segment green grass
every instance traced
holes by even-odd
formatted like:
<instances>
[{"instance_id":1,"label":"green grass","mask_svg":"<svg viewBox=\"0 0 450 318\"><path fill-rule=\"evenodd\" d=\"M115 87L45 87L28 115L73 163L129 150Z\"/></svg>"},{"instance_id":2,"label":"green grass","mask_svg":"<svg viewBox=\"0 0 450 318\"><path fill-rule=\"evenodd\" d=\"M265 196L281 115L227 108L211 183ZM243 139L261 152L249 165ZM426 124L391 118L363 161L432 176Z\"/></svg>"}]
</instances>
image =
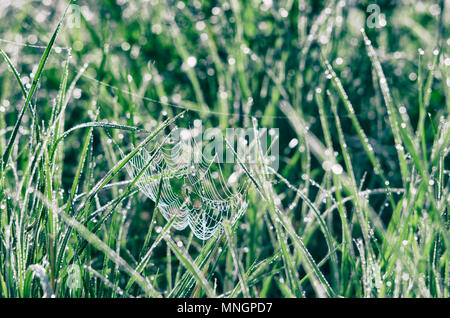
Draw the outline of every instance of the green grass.
<instances>
[{"instance_id":1,"label":"green grass","mask_svg":"<svg viewBox=\"0 0 450 318\"><path fill-rule=\"evenodd\" d=\"M449 181L450 121L450 14L443 2L377 1L386 20L385 27L369 29L365 23L369 2L282 0L267 8L258 1L101 1L78 1L82 14L80 27L68 28L67 3L46 6L45 2L29 1L19 8L8 1L0 6L0 175L0 297L448 297L450 289ZM142 148L147 147L157 138L166 138L173 127L190 127L199 118L205 127L234 128L280 128L280 168L275 171L266 164L261 144L254 144L259 160L250 166L235 153L237 166L248 183L244 193L249 208L234 222L226 220L221 235L202 242L189 230L177 231L172 228L174 220L166 221L155 204L139 191L138 180L151 165L150 161L131 179L124 168ZM188 57L196 57L195 67L186 67ZM160 180L157 201L163 189Z\"/></svg>"}]
</instances>

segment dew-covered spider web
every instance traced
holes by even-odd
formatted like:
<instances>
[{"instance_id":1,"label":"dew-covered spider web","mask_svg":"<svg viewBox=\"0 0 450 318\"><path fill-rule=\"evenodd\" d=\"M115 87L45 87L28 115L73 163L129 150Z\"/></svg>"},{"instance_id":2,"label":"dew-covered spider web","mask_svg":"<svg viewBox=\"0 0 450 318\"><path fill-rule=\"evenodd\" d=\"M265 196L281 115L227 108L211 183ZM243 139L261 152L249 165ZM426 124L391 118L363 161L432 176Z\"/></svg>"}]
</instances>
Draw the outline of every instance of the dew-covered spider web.
<instances>
[{"instance_id":1,"label":"dew-covered spider web","mask_svg":"<svg viewBox=\"0 0 450 318\"><path fill-rule=\"evenodd\" d=\"M230 177L226 178L223 171L224 165L217 161L215 157L208 161L202 153L195 152L196 142L190 137L188 140L172 141L156 142L147 148L142 148L129 162L125 167L133 180L150 161L149 165L136 183L141 192L157 204L158 209L167 221L174 219L172 225L176 230L182 230L189 226L197 238L205 240L222 233L224 220L229 220L233 225L247 209L247 203L245 199L245 189L248 184L248 180L240 180L243 174L238 165L228 166Z\"/></svg>"}]
</instances>

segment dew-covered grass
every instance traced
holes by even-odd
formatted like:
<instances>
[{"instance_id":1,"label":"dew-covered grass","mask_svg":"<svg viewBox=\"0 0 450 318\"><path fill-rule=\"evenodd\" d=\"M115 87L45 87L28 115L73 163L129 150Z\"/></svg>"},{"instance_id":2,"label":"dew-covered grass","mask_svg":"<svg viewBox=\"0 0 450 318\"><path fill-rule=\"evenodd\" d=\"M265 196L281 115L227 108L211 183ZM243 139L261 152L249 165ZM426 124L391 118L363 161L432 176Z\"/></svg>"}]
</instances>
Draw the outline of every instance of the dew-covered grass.
<instances>
[{"instance_id":1,"label":"dew-covered grass","mask_svg":"<svg viewBox=\"0 0 450 318\"><path fill-rule=\"evenodd\" d=\"M270 1L168 1L80 1L71 3L62 1L1 1L0 15L0 297L449 297L450 284L449 185L450 115L450 13L448 1L376 1L381 13L374 28L368 1L314 1L292 0ZM206 128L279 128L279 165L276 170L265 161L264 148L258 143L252 144L258 160L250 165L234 151L235 163L212 172L237 182L229 188L232 205L221 205L219 230L211 237L192 230L202 213L185 220L169 208L168 198L173 194L195 209L197 198L191 188L185 187L174 169L166 169L155 157L141 155L158 140L169 140L174 127L191 128L200 123ZM197 174L199 182L207 183L205 175ZM152 186L143 192L143 183ZM176 191L166 192L169 184Z\"/></svg>"}]
</instances>

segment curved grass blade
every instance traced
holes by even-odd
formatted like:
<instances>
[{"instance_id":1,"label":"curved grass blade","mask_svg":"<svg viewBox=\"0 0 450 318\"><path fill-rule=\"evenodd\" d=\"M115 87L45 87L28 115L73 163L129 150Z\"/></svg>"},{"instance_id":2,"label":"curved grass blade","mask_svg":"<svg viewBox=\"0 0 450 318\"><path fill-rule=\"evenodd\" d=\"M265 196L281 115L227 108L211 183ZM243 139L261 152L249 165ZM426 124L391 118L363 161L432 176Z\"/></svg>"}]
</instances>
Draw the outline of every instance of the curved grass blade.
<instances>
[{"instance_id":1,"label":"curved grass blade","mask_svg":"<svg viewBox=\"0 0 450 318\"><path fill-rule=\"evenodd\" d=\"M86 123L80 124L71 128L66 131L55 141L52 150L50 159L51 158L53 158L57 145L66 137L73 132L79 129L87 128L91 127L106 128L116 129L141 133L151 133L150 131L143 129L135 127L125 125L121 125L109 123L99 122L88 122Z\"/></svg>"}]
</instances>

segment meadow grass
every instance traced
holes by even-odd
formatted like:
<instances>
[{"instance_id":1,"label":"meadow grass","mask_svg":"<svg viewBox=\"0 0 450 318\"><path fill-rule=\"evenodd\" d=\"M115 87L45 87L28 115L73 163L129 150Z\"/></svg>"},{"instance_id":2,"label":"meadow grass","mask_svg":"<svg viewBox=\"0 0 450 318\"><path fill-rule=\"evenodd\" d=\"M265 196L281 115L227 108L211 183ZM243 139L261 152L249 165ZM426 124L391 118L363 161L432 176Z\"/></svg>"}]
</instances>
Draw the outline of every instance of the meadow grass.
<instances>
[{"instance_id":1,"label":"meadow grass","mask_svg":"<svg viewBox=\"0 0 450 318\"><path fill-rule=\"evenodd\" d=\"M450 281L449 189L450 111L449 13L444 8L445 2L378 1L385 23L378 28L367 27L369 2L336 1L312 2L300 0L268 1L105 1L100 3L79 0L76 7L27 1L18 5L8 0L0 6L0 164L0 297L449 297ZM157 208L163 185L161 176L155 203L141 193L138 186L153 157L131 179L124 169L142 149L175 127L189 127L199 118L206 127L280 128L279 170L268 166L262 144L253 144L258 160L250 166L235 152L236 164L249 183L244 192L248 208L236 221L224 220L223 230L209 240L200 240L188 229L179 232L172 228L174 220L165 220ZM79 25L67 26L76 8L80 8Z\"/></svg>"}]
</instances>

